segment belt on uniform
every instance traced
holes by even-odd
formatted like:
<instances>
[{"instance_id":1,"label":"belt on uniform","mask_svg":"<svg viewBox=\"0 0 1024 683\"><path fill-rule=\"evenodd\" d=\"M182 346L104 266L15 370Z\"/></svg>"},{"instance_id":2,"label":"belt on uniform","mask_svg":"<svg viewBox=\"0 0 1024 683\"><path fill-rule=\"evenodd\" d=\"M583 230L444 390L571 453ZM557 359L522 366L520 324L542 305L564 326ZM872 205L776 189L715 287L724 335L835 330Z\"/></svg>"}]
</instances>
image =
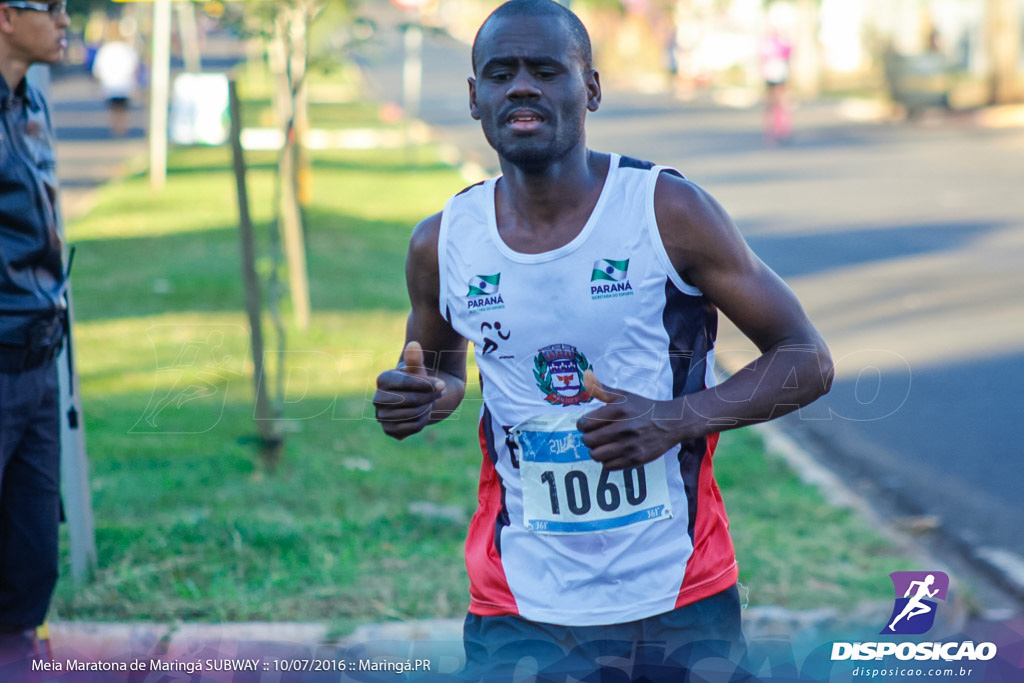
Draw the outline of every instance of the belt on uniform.
<instances>
[{"instance_id":1,"label":"belt on uniform","mask_svg":"<svg viewBox=\"0 0 1024 683\"><path fill-rule=\"evenodd\" d=\"M23 372L37 368L53 360L59 353L63 343L58 342L47 346L23 347L4 345L0 345L0 372L9 373Z\"/></svg>"}]
</instances>

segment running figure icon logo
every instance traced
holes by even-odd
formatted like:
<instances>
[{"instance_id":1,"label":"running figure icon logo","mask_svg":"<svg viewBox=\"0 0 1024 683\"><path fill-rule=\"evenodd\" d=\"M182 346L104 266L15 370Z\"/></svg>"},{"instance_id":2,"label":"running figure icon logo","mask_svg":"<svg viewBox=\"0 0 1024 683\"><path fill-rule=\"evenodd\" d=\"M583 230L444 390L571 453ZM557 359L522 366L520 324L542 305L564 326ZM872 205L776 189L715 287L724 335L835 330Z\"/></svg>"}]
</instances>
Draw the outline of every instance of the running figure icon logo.
<instances>
[{"instance_id":1,"label":"running figure icon logo","mask_svg":"<svg viewBox=\"0 0 1024 683\"><path fill-rule=\"evenodd\" d=\"M896 597L892 614L887 625L880 633L889 634L917 635L927 632L933 625L936 616L937 600L945 600L949 585L949 577L944 573L939 571L917 572L903 571L890 573L890 577L893 583Z\"/></svg>"}]
</instances>

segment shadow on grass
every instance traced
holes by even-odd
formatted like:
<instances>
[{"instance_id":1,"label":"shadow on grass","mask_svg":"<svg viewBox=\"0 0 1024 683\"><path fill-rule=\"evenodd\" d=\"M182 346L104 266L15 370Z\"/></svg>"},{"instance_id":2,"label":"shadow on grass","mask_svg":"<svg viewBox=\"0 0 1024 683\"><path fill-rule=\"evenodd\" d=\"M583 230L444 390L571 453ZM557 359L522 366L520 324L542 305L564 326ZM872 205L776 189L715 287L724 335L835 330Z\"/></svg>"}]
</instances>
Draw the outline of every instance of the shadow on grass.
<instances>
[{"instance_id":1,"label":"shadow on grass","mask_svg":"<svg viewBox=\"0 0 1024 683\"><path fill-rule=\"evenodd\" d=\"M244 310L239 241L236 226L228 225L204 230L147 237L112 238L77 241L74 276L76 319L82 321L142 316L179 311L222 311L236 313ZM312 306L316 310L408 310L408 301L404 279L404 263L410 226L320 210L307 212L306 248ZM269 237L271 225L257 225L261 269L265 278L270 261Z\"/></svg>"},{"instance_id":2,"label":"shadow on grass","mask_svg":"<svg viewBox=\"0 0 1024 683\"><path fill-rule=\"evenodd\" d=\"M364 171L383 174L396 173L408 173L412 174L425 173L434 173L439 171L450 170L452 166L439 162L420 164L396 163L384 164L376 163L372 165L355 162L341 158L332 159L327 157L318 160L314 166L314 171L318 168L337 170L343 170Z\"/></svg>"},{"instance_id":3,"label":"shadow on grass","mask_svg":"<svg viewBox=\"0 0 1024 683\"><path fill-rule=\"evenodd\" d=\"M406 174L428 174L452 169L451 165L438 161L423 161L416 150L385 149L381 150L323 150L315 152L312 166L314 173L319 169L327 171L331 170L354 171L382 175L399 173ZM168 170L168 176L202 174L221 171L233 174L233 163L230 150L225 148L203 148L179 151L186 152ZM257 150L245 152L246 169L251 172L262 171L276 172L278 156L276 151ZM132 177L143 177L146 173L137 173Z\"/></svg>"}]
</instances>

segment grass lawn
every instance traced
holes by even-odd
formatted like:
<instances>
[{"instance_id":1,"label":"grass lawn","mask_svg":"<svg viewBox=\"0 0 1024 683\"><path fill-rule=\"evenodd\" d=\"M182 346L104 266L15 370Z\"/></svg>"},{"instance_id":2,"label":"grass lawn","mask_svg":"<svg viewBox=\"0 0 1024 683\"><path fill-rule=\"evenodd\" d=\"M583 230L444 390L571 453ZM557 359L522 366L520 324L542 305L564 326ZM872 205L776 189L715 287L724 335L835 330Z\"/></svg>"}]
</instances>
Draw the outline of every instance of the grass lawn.
<instances>
[{"instance_id":1,"label":"grass lawn","mask_svg":"<svg viewBox=\"0 0 1024 683\"><path fill-rule=\"evenodd\" d=\"M141 175L104 188L94 210L69 227L69 240L78 246L75 268L76 340L83 395L100 568L91 582L75 585L65 565L50 618L88 620L327 620L341 633L365 621L463 615L469 598L461 551L466 525L475 505L479 457L475 427L480 394L472 387L460 415L400 444L383 437L367 404L376 374L398 358L407 305L403 269L407 240L415 221L440 209L446 197L466 185L457 172L434 158L432 150L316 154L314 200L306 216L313 317L309 332L287 331L285 455L277 472L264 472L253 444L252 361L242 304L233 182L225 149L173 149L166 191L153 197ZM889 572L910 567L897 551L869 531L851 512L826 507L815 490L802 485L777 459L765 456L755 434L740 432L724 436L716 463L751 604L776 604L797 608L852 604L890 594ZM251 155L249 189L264 254L270 230L272 156Z\"/></svg>"}]
</instances>

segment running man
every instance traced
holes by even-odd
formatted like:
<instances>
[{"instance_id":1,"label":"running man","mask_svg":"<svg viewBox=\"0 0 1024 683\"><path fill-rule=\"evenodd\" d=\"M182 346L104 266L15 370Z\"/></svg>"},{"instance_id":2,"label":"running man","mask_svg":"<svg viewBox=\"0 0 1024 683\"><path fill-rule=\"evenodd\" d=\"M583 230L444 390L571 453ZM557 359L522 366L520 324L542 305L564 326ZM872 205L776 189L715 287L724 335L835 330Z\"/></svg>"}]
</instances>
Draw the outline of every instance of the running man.
<instances>
[{"instance_id":1,"label":"running man","mask_svg":"<svg viewBox=\"0 0 1024 683\"><path fill-rule=\"evenodd\" d=\"M604 656L635 662L628 675L658 677L658 667L683 668L702 656L729 657L742 649L736 563L725 512L711 468L719 431L772 419L811 402L829 389L832 373L830 352L789 288L751 252L728 215L714 199L674 170L586 147L585 116L599 107L602 93L586 29L573 13L551 0L511 0L495 10L480 28L473 45L473 76L469 78L469 111L498 155L503 175L465 189L414 229L405 270L411 302L404 353L397 368L380 374L374 405L385 434L401 440L452 414L465 395L468 340L474 343L484 399L478 431L483 454L476 512L465 545L472 597L464 631L468 679L488 679L511 671L522 657L533 657L545 679L583 678ZM758 359L716 387L712 364L719 309L761 349ZM661 642L657 657L637 644ZM500 323L503 336L482 338Z\"/></svg>"},{"instance_id":2,"label":"running man","mask_svg":"<svg viewBox=\"0 0 1024 683\"><path fill-rule=\"evenodd\" d=\"M938 588L932 591L928 591L935 581L935 575L929 574L924 580L911 582L903 598L910 597L904 608L888 627L889 631L895 632L895 625L905 618L909 621L912 617L927 613L932 611L932 607L924 603L922 599L933 597L939 592ZM911 592L915 594L911 597Z\"/></svg>"}]
</instances>

